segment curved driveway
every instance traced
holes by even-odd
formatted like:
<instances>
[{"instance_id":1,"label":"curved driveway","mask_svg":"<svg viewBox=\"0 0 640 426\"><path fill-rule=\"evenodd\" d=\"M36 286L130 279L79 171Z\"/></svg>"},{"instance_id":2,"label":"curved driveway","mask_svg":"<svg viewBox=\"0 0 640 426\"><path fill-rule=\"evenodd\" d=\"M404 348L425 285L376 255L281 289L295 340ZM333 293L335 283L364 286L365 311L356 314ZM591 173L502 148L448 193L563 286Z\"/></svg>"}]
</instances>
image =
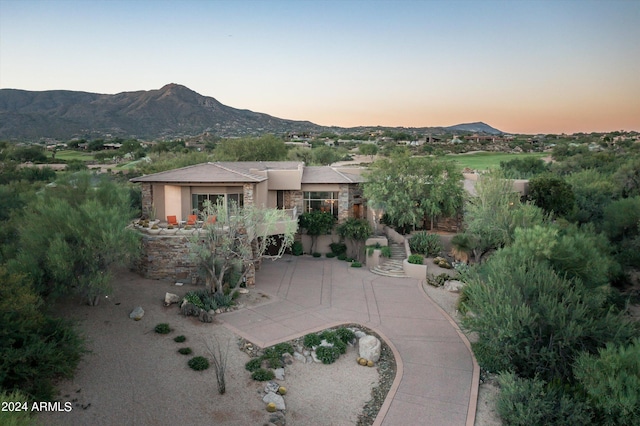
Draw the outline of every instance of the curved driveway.
<instances>
[{"instance_id":1,"label":"curved driveway","mask_svg":"<svg viewBox=\"0 0 640 426\"><path fill-rule=\"evenodd\" d=\"M269 303L217 316L227 327L261 347L265 347L343 323L357 323L375 330L395 352L397 371L394 383L376 420L375 425L473 425L476 411L479 370L473 357L467 340L450 317L423 292L420 281L409 278L391 278L374 275L365 268L351 268L347 263L334 259L286 256L274 262L264 261L256 277L256 289L271 296Z\"/></svg>"}]
</instances>

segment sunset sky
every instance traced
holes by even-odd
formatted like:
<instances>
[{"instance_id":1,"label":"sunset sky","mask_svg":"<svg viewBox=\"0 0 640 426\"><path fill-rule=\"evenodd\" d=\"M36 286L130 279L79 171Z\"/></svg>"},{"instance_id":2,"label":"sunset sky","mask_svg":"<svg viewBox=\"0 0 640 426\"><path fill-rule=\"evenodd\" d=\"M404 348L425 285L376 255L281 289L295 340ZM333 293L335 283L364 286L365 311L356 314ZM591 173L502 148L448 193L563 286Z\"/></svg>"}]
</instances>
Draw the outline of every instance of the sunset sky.
<instances>
[{"instance_id":1,"label":"sunset sky","mask_svg":"<svg viewBox=\"0 0 640 426\"><path fill-rule=\"evenodd\" d=\"M482 1L309 1L124 1L0 0L0 88L43 90L63 89L103 93L157 89L168 83L178 83L230 106L265 113L279 117L347 127L362 125L422 127L481 121L508 133L565 133L640 129L640 1Z\"/></svg>"}]
</instances>

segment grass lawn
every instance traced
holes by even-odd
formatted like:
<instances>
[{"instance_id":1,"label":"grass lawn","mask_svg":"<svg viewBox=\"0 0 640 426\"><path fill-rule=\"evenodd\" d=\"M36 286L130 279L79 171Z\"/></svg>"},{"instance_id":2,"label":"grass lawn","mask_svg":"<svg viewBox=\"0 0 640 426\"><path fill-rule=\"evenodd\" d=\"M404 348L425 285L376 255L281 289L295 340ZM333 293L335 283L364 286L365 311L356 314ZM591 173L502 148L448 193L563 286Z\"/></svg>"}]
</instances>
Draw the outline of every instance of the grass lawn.
<instances>
[{"instance_id":1,"label":"grass lawn","mask_svg":"<svg viewBox=\"0 0 640 426\"><path fill-rule=\"evenodd\" d=\"M453 154L447 155L447 159L452 159L460 164L463 168L466 167L476 170L498 169L501 161L508 161L516 158L533 157L542 158L548 156L550 153L523 153L519 154L484 152L479 153L467 154Z\"/></svg>"},{"instance_id":2,"label":"grass lawn","mask_svg":"<svg viewBox=\"0 0 640 426\"><path fill-rule=\"evenodd\" d=\"M92 154L71 150L62 150L56 152L56 159L64 160L69 161L67 160L94 161L94 157ZM51 157L51 153L48 153L49 157Z\"/></svg>"}]
</instances>

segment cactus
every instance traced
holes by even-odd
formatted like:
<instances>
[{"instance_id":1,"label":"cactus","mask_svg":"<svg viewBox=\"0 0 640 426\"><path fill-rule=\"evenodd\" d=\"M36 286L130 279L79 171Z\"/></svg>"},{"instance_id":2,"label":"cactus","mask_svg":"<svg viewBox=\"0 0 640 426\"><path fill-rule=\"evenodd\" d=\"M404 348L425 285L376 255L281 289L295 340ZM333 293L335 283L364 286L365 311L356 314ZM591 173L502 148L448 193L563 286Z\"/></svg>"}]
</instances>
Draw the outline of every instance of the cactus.
<instances>
[{"instance_id":1,"label":"cactus","mask_svg":"<svg viewBox=\"0 0 640 426\"><path fill-rule=\"evenodd\" d=\"M276 407L275 403L272 402L267 404L266 408L268 412L274 412L276 411Z\"/></svg>"}]
</instances>

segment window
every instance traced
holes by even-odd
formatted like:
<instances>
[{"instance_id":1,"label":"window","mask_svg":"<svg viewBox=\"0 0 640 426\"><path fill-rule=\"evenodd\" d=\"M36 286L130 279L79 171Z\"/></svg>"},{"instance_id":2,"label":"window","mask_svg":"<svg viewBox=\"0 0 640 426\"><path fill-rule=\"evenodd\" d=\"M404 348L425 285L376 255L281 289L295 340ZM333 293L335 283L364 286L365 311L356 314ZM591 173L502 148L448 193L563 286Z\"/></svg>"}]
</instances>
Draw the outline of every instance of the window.
<instances>
[{"instance_id":1,"label":"window","mask_svg":"<svg viewBox=\"0 0 640 426\"><path fill-rule=\"evenodd\" d=\"M338 192L304 192L304 212L319 211L331 213L334 217L338 218Z\"/></svg>"},{"instance_id":2,"label":"window","mask_svg":"<svg viewBox=\"0 0 640 426\"><path fill-rule=\"evenodd\" d=\"M209 201L213 204L211 205L215 205L219 202L228 207L230 203L234 203L239 207L243 207L243 194L192 194L192 208L194 211L201 212L203 211L205 201Z\"/></svg>"}]
</instances>

